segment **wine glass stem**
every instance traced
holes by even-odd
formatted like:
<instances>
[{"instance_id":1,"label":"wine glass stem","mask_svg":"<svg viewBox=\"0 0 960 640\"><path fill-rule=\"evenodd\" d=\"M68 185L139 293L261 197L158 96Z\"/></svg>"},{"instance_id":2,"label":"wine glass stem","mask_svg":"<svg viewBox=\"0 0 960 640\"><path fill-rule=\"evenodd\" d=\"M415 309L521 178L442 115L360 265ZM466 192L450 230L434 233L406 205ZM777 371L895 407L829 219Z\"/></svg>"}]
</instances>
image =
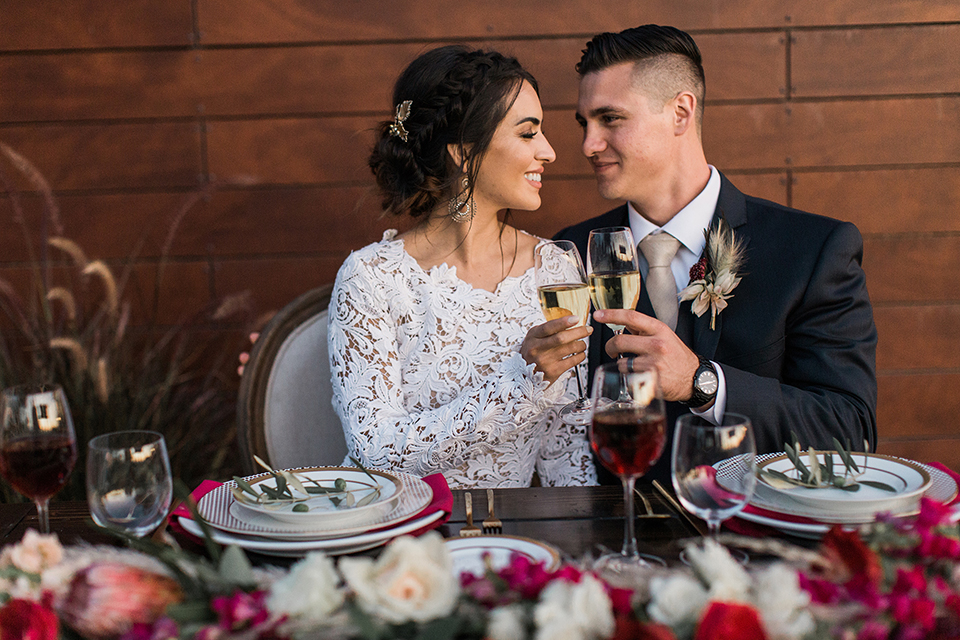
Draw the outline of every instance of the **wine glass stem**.
<instances>
[{"instance_id":1,"label":"wine glass stem","mask_svg":"<svg viewBox=\"0 0 960 640\"><path fill-rule=\"evenodd\" d=\"M721 521L717 520L707 519L708 533L708 537L719 545L719 541L718 539L720 531Z\"/></svg>"},{"instance_id":2,"label":"wine glass stem","mask_svg":"<svg viewBox=\"0 0 960 640\"><path fill-rule=\"evenodd\" d=\"M621 554L628 557L635 558L639 557L636 540L635 529L635 514L633 497L635 482L635 476L626 476L621 478L624 491L624 508L625 512L624 533L624 540Z\"/></svg>"},{"instance_id":3,"label":"wine glass stem","mask_svg":"<svg viewBox=\"0 0 960 640\"><path fill-rule=\"evenodd\" d=\"M49 498L34 501L37 507L40 531L43 534L50 534L49 519L49 507L48 509Z\"/></svg>"},{"instance_id":4,"label":"wine glass stem","mask_svg":"<svg viewBox=\"0 0 960 640\"><path fill-rule=\"evenodd\" d=\"M581 367L583 363L579 363L576 367L574 371L574 375L576 379L578 391L578 404L582 406L585 403L586 399L583 388L583 385L581 381L579 372Z\"/></svg>"}]
</instances>

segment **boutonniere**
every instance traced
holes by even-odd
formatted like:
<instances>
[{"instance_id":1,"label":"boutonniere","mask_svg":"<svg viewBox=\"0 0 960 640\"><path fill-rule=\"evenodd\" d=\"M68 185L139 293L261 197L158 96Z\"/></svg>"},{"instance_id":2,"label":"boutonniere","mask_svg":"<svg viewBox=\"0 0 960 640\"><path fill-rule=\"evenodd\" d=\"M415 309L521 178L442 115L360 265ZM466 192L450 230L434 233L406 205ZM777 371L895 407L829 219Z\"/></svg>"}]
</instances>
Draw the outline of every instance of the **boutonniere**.
<instances>
[{"instance_id":1,"label":"boutonniere","mask_svg":"<svg viewBox=\"0 0 960 640\"><path fill-rule=\"evenodd\" d=\"M680 294L680 301L694 300L690 310L700 318L709 308L711 312L711 330L715 330L716 316L728 305L727 300L732 297L732 292L738 285L741 279L737 274L743 260L743 243L735 237L731 228L721 219L717 227L705 230L706 244L700 259L690 270L690 283Z\"/></svg>"}]
</instances>

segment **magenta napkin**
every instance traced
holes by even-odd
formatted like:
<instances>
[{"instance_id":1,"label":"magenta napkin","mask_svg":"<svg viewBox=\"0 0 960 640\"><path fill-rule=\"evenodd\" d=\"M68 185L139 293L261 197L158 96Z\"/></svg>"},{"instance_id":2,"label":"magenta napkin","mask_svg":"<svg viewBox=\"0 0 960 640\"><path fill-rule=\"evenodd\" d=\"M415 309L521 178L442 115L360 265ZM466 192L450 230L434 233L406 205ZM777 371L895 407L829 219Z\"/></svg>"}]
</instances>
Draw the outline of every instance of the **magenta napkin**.
<instances>
[{"instance_id":1,"label":"magenta napkin","mask_svg":"<svg viewBox=\"0 0 960 640\"><path fill-rule=\"evenodd\" d=\"M445 478L441 473L434 473L422 479L431 487L433 494L432 501L419 512L398 523L394 523L389 527L396 527L412 520L418 519L441 510L445 514L438 519L407 535L418 536L438 527L447 522L451 515L453 504L453 496ZM174 517L182 516L190 519L190 513L186 505L181 504L170 513L169 525L172 531L194 539L198 539L184 529ZM210 480L205 480L190 494L196 502L212 490L222 485L222 483Z\"/></svg>"}]
</instances>

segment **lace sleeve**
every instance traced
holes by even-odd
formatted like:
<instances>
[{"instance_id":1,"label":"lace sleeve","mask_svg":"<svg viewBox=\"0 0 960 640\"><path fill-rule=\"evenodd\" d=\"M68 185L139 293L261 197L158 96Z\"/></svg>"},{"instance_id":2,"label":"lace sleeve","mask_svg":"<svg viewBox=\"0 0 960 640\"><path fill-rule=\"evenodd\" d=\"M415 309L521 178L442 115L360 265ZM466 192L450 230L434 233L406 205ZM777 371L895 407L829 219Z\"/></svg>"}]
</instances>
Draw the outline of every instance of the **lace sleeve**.
<instances>
[{"instance_id":1,"label":"lace sleeve","mask_svg":"<svg viewBox=\"0 0 960 640\"><path fill-rule=\"evenodd\" d=\"M422 475L461 463L472 449L515 436L518 430L536 428L543 414L563 391L560 384L549 386L516 351L499 361L493 359L478 382L452 393L434 391L441 386L428 375L404 377L404 358L417 359L421 354L403 354L402 341L417 337L417 326L399 298L409 290L401 271L366 262L355 253L348 258L338 274L333 293L328 336L335 409L342 420L349 452L371 468L391 469ZM418 405L410 396L431 398L429 409ZM474 354L462 353L465 360Z\"/></svg>"},{"instance_id":2,"label":"lace sleeve","mask_svg":"<svg viewBox=\"0 0 960 640\"><path fill-rule=\"evenodd\" d=\"M561 402L550 407L543 415L544 434L536 467L543 486L590 486L599 484L586 431L588 427L565 424L560 420L558 412L566 402L575 398L576 382L571 375L564 378L567 382L567 396ZM581 383L587 376L577 367L576 373L581 374Z\"/></svg>"}]
</instances>

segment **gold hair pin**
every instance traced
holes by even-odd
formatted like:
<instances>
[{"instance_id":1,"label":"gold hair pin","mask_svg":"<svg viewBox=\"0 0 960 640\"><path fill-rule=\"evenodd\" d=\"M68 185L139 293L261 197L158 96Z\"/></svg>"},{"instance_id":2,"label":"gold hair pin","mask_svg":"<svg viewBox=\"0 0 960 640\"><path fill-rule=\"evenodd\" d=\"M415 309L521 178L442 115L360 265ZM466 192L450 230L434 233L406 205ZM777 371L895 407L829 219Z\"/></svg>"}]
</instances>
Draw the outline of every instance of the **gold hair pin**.
<instances>
[{"instance_id":1,"label":"gold hair pin","mask_svg":"<svg viewBox=\"0 0 960 640\"><path fill-rule=\"evenodd\" d=\"M389 133L400 138L403 142L407 142L408 138L408 133L403 124L409 117L412 109L412 100L406 100L397 105L394 123L389 126Z\"/></svg>"}]
</instances>

